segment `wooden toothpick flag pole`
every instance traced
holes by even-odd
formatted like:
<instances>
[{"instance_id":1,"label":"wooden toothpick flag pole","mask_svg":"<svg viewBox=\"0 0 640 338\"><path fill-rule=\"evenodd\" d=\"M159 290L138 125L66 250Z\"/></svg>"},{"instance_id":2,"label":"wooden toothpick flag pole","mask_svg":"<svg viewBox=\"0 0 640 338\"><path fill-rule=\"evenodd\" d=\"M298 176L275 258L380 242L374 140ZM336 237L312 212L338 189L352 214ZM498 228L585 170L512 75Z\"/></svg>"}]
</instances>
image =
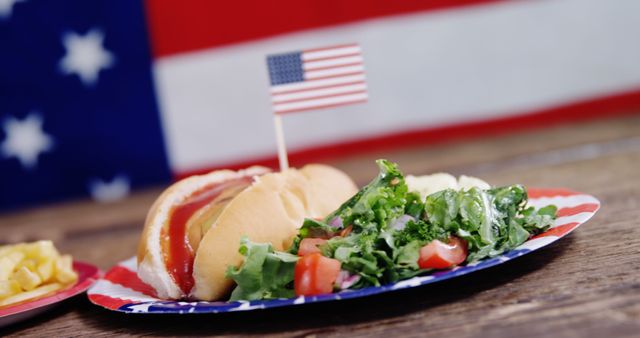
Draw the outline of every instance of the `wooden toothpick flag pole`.
<instances>
[{"instance_id":1,"label":"wooden toothpick flag pole","mask_svg":"<svg viewBox=\"0 0 640 338\"><path fill-rule=\"evenodd\" d=\"M281 171L289 168L282 121L282 114L334 107L343 105L366 102L368 98L361 47L357 44L346 44L337 46L305 50L267 56L267 62L271 85L271 91L274 114L274 123L278 152L278 157Z\"/></svg>"},{"instance_id":2,"label":"wooden toothpick flag pole","mask_svg":"<svg viewBox=\"0 0 640 338\"><path fill-rule=\"evenodd\" d=\"M283 171L289 168L288 159L282 123L282 118L279 114L274 114L273 118L274 120L274 124L276 137L278 156L280 170Z\"/></svg>"}]
</instances>

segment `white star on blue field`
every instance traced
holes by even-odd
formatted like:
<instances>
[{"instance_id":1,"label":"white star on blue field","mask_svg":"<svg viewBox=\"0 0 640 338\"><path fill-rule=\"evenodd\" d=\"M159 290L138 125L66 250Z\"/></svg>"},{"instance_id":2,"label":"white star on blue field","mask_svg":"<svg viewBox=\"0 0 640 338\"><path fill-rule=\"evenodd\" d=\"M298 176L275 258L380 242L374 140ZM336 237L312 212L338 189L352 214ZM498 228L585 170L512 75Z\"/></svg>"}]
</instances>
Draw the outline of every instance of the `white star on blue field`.
<instances>
[{"instance_id":1,"label":"white star on blue field","mask_svg":"<svg viewBox=\"0 0 640 338\"><path fill-rule=\"evenodd\" d=\"M84 84L88 86L95 85L98 79L99 71L113 66L115 58L112 53L108 51L103 47L104 33L97 29L93 29L83 36L72 32L64 34L62 41L66 49L66 54L60 62L60 70L65 74L76 74Z\"/></svg>"},{"instance_id":2,"label":"white star on blue field","mask_svg":"<svg viewBox=\"0 0 640 338\"><path fill-rule=\"evenodd\" d=\"M130 192L130 183L128 177L122 175L118 175L109 182L98 179L89 180L88 187L91 197L96 201L101 202L113 202L125 198Z\"/></svg>"},{"instance_id":3,"label":"white star on blue field","mask_svg":"<svg viewBox=\"0 0 640 338\"><path fill-rule=\"evenodd\" d=\"M0 145L0 150L4 158L16 158L25 169L33 169L37 166L38 158L41 153L51 150L54 143L52 137L46 134L43 130L43 121L41 116L36 113L31 113L24 120L19 120L11 117L4 121L3 129L6 135L5 139Z\"/></svg>"}]
</instances>

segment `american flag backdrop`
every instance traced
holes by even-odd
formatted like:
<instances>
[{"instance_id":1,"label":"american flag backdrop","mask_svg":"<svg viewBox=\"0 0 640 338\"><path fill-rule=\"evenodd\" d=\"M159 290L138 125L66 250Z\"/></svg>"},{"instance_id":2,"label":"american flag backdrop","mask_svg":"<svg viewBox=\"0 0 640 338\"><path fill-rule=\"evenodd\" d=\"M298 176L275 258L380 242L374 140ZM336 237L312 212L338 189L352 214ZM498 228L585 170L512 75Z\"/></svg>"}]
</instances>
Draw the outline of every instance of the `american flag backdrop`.
<instances>
[{"instance_id":1,"label":"american flag backdrop","mask_svg":"<svg viewBox=\"0 0 640 338\"><path fill-rule=\"evenodd\" d=\"M271 111L282 114L292 165L382 146L415 144L503 130L636 110L640 107L640 43L640 3L636 0L602 1L591 0L517 1L479 0L307 0L254 1L94 0L4 0L0 2L0 211L69 199L91 197L99 201L114 201L141 187L166 183L186 175L217 167L238 167L256 163L276 166L276 148ZM336 61L324 60L322 54L344 52ZM309 108L320 110L310 114L285 114ZM322 108L364 100L368 103Z\"/></svg>"},{"instance_id":2,"label":"american flag backdrop","mask_svg":"<svg viewBox=\"0 0 640 338\"><path fill-rule=\"evenodd\" d=\"M268 56L267 61L271 85L273 109L276 114L299 112L323 108L331 108L343 105L366 102L368 97L365 78L364 65L361 48L357 43L312 49Z\"/></svg>"}]
</instances>

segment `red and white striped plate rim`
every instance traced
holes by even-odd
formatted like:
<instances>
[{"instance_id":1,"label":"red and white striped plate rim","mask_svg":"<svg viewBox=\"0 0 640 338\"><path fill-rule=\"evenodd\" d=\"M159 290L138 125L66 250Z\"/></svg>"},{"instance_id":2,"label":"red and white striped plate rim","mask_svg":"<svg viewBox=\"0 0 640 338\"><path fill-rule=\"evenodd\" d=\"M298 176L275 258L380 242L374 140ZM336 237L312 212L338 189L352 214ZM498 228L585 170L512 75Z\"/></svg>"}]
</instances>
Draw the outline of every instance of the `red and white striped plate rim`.
<instances>
[{"instance_id":1,"label":"red and white striped plate rim","mask_svg":"<svg viewBox=\"0 0 640 338\"><path fill-rule=\"evenodd\" d=\"M592 217L600 207L600 202L594 196L565 189L533 189L529 190L529 205L539 208L551 204L558 206L558 217L552 227L545 232L533 237L519 247L499 257L498 262L486 266L500 264L510 259L543 247L565 236ZM157 298L153 289L138 278L136 259L133 257L118 264L108 271L88 292L89 300L97 305L113 310L128 312L151 313L150 305L157 304L166 307L168 301ZM414 277L415 283L410 280L402 281L390 287L384 286L382 292L393 290L407 286L417 286L428 280L430 276ZM219 302L193 302L193 306L211 308L213 312L227 312L216 308L229 303ZM249 310L256 308L251 306L239 306L228 311ZM457 274L452 270L454 277L463 273L466 267L461 267ZM477 263L468 266L471 272L482 268L474 268L473 265L481 265ZM175 301L177 307L191 303ZM378 292L368 292L364 295L374 294ZM295 301L291 305L303 303ZM188 313L181 310L175 313ZM271 306L262 306L258 308L267 308ZM164 309L163 313L172 312ZM140 304L138 308L133 305Z\"/></svg>"}]
</instances>

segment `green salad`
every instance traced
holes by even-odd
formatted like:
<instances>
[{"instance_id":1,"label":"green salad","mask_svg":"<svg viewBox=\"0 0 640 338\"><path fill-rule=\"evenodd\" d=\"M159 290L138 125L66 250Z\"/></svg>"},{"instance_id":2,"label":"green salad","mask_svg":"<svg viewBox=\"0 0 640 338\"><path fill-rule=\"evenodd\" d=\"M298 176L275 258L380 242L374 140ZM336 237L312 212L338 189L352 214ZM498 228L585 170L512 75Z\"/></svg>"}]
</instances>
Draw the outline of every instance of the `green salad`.
<instances>
[{"instance_id":1,"label":"green salad","mask_svg":"<svg viewBox=\"0 0 640 338\"><path fill-rule=\"evenodd\" d=\"M548 229L556 217L556 207L551 205L538 209L527 205L527 190L522 184L484 189L475 187L459 190L447 189L422 197L415 191L411 191L397 165L386 160L377 160L380 171L377 177L323 220L306 219L288 252L274 251L270 244L252 242L245 238L241 240L240 252L244 257L244 263L238 267L229 266L226 275L237 283L230 300L249 300L285 298L301 295L314 295L387 284L439 269L445 269L499 255L518 246L531 237Z\"/></svg>"}]
</instances>

